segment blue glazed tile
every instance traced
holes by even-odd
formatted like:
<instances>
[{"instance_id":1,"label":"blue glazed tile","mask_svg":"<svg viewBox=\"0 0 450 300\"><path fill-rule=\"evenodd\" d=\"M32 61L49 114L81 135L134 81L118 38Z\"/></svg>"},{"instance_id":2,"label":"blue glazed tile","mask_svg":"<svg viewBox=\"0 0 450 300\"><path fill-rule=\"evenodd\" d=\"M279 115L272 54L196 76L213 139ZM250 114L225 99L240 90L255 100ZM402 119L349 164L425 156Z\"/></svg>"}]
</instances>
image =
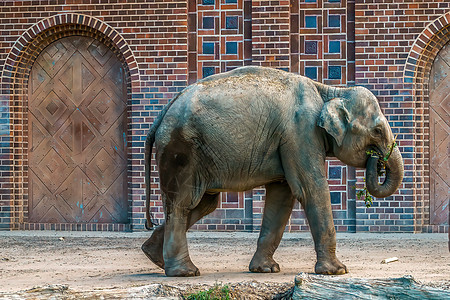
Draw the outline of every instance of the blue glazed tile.
<instances>
[{"instance_id":1,"label":"blue glazed tile","mask_svg":"<svg viewBox=\"0 0 450 300\"><path fill-rule=\"evenodd\" d=\"M317 16L305 16L305 27L308 28L316 28L317 26Z\"/></svg>"},{"instance_id":2,"label":"blue glazed tile","mask_svg":"<svg viewBox=\"0 0 450 300\"><path fill-rule=\"evenodd\" d=\"M236 16L227 16L226 19L226 29L238 29L238 17Z\"/></svg>"},{"instance_id":3,"label":"blue glazed tile","mask_svg":"<svg viewBox=\"0 0 450 300\"><path fill-rule=\"evenodd\" d=\"M341 0L328 0L328 2L333 3L341 2Z\"/></svg>"},{"instance_id":4,"label":"blue glazed tile","mask_svg":"<svg viewBox=\"0 0 450 300\"><path fill-rule=\"evenodd\" d=\"M329 66L328 69L328 78L331 79L341 79L342 74L341 73L341 66Z\"/></svg>"},{"instance_id":5,"label":"blue glazed tile","mask_svg":"<svg viewBox=\"0 0 450 300\"><path fill-rule=\"evenodd\" d=\"M306 3L312 3L317 2L317 0L305 0Z\"/></svg>"},{"instance_id":6,"label":"blue glazed tile","mask_svg":"<svg viewBox=\"0 0 450 300\"><path fill-rule=\"evenodd\" d=\"M225 218L236 219L242 219L244 216L244 211L241 209L227 209L225 212L226 215Z\"/></svg>"},{"instance_id":7,"label":"blue glazed tile","mask_svg":"<svg viewBox=\"0 0 450 300\"><path fill-rule=\"evenodd\" d=\"M311 79L316 80L317 78L317 67L305 67L305 76Z\"/></svg>"},{"instance_id":8,"label":"blue glazed tile","mask_svg":"<svg viewBox=\"0 0 450 300\"><path fill-rule=\"evenodd\" d=\"M237 3L237 0L226 0L225 3L232 3L230 4L234 3Z\"/></svg>"},{"instance_id":9,"label":"blue glazed tile","mask_svg":"<svg viewBox=\"0 0 450 300\"><path fill-rule=\"evenodd\" d=\"M0 224L0 229L10 229L10 225L9 222L11 221L6 221L9 219L7 218L4 219L5 223Z\"/></svg>"},{"instance_id":10,"label":"blue glazed tile","mask_svg":"<svg viewBox=\"0 0 450 300\"><path fill-rule=\"evenodd\" d=\"M340 15L329 15L329 22L328 26L331 27L340 27Z\"/></svg>"},{"instance_id":11,"label":"blue glazed tile","mask_svg":"<svg viewBox=\"0 0 450 300\"><path fill-rule=\"evenodd\" d=\"M413 215L409 214L402 214L401 216L400 214L400 219L413 219Z\"/></svg>"},{"instance_id":12,"label":"blue glazed tile","mask_svg":"<svg viewBox=\"0 0 450 300\"><path fill-rule=\"evenodd\" d=\"M238 47L237 42L226 42L226 54L237 54L238 52Z\"/></svg>"},{"instance_id":13,"label":"blue glazed tile","mask_svg":"<svg viewBox=\"0 0 450 300\"><path fill-rule=\"evenodd\" d=\"M405 74L405 76L408 76L413 77L414 76L414 72L410 71L406 71Z\"/></svg>"},{"instance_id":14,"label":"blue glazed tile","mask_svg":"<svg viewBox=\"0 0 450 300\"><path fill-rule=\"evenodd\" d=\"M202 0L202 5L214 5L215 0Z\"/></svg>"},{"instance_id":15,"label":"blue glazed tile","mask_svg":"<svg viewBox=\"0 0 450 300\"><path fill-rule=\"evenodd\" d=\"M329 53L340 53L341 49L340 51L340 41L329 41Z\"/></svg>"},{"instance_id":16,"label":"blue glazed tile","mask_svg":"<svg viewBox=\"0 0 450 300\"><path fill-rule=\"evenodd\" d=\"M215 70L215 68L213 67L204 67L202 68L203 78L204 78L214 74Z\"/></svg>"},{"instance_id":17,"label":"blue glazed tile","mask_svg":"<svg viewBox=\"0 0 450 300\"><path fill-rule=\"evenodd\" d=\"M142 99L144 98L144 94L140 94L134 93L132 95L132 99Z\"/></svg>"},{"instance_id":18,"label":"blue glazed tile","mask_svg":"<svg viewBox=\"0 0 450 300\"><path fill-rule=\"evenodd\" d=\"M343 225L354 225L356 222L356 220L348 219L344 220L343 221Z\"/></svg>"},{"instance_id":19,"label":"blue glazed tile","mask_svg":"<svg viewBox=\"0 0 450 300\"><path fill-rule=\"evenodd\" d=\"M214 17L203 17L203 29L214 29Z\"/></svg>"},{"instance_id":20,"label":"blue glazed tile","mask_svg":"<svg viewBox=\"0 0 450 300\"><path fill-rule=\"evenodd\" d=\"M341 202L341 193L339 192L330 192L331 202L331 204L340 204Z\"/></svg>"},{"instance_id":21,"label":"blue glazed tile","mask_svg":"<svg viewBox=\"0 0 450 300\"><path fill-rule=\"evenodd\" d=\"M341 177L341 167L329 167L329 178L332 179L340 179Z\"/></svg>"},{"instance_id":22,"label":"blue glazed tile","mask_svg":"<svg viewBox=\"0 0 450 300\"><path fill-rule=\"evenodd\" d=\"M308 54L317 54L317 41L305 41L305 53Z\"/></svg>"},{"instance_id":23,"label":"blue glazed tile","mask_svg":"<svg viewBox=\"0 0 450 300\"><path fill-rule=\"evenodd\" d=\"M202 53L205 54L214 54L214 52L215 44L210 42L204 42L203 45L203 49Z\"/></svg>"},{"instance_id":24,"label":"blue glazed tile","mask_svg":"<svg viewBox=\"0 0 450 300\"><path fill-rule=\"evenodd\" d=\"M335 226L338 222L340 226L343 222L343 220L346 219L347 215L346 211L339 211L337 210L332 212L333 214L333 218L336 223Z\"/></svg>"}]
</instances>

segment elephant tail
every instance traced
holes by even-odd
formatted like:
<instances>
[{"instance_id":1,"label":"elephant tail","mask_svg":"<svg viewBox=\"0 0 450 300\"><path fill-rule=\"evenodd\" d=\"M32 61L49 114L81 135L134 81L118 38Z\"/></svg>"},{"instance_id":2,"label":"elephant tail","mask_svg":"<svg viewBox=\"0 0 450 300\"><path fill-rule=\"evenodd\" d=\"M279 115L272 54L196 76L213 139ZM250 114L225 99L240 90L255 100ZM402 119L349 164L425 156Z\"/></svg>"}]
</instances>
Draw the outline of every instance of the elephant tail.
<instances>
[{"instance_id":1,"label":"elephant tail","mask_svg":"<svg viewBox=\"0 0 450 300\"><path fill-rule=\"evenodd\" d=\"M146 195L146 219L145 228L148 230L152 229L154 225L159 225L154 222L153 216L150 211L151 210L150 205L151 184L150 180L151 168L151 161L152 151L153 145L155 141L156 132L160 125L164 117L171 106L174 102L182 93L180 93L167 104L163 109L155 120L151 127L149 132L147 135L145 143L145 173Z\"/></svg>"}]
</instances>

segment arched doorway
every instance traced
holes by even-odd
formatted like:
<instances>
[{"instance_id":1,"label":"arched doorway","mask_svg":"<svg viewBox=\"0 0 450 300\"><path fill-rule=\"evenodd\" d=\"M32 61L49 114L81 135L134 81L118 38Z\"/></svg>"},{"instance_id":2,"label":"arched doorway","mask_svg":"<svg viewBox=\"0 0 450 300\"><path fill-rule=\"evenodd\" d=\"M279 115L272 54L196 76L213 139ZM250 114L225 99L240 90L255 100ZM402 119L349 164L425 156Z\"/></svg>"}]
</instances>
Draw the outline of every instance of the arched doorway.
<instances>
[{"instance_id":1,"label":"arched doorway","mask_svg":"<svg viewBox=\"0 0 450 300\"><path fill-rule=\"evenodd\" d=\"M68 36L53 42L40 52L31 69L28 88L28 159L29 163L28 180L28 223L128 223L126 126L127 122L127 90L124 67L112 50L96 39L86 36Z\"/></svg>"},{"instance_id":2,"label":"arched doorway","mask_svg":"<svg viewBox=\"0 0 450 300\"><path fill-rule=\"evenodd\" d=\"M434 61L431 70L429 85L430 139L430 224L435 225L442 225L449 224L449 209L450 161L449 157L450 153L449 147L450 143L450 49L450 42L448 42L439 52Z\"/></svg>"}]
</instances>

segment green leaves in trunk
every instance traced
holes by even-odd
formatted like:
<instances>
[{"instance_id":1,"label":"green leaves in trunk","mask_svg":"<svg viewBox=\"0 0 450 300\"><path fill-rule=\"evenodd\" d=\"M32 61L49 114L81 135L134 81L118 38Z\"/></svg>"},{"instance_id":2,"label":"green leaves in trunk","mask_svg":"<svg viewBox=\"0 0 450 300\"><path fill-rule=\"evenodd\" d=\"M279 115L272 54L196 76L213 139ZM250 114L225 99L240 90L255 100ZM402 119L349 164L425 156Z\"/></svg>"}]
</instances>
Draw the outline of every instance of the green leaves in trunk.
<instances>
[{"instance_id":1,"label":"green leaves in trunk","mask_svg":"<svg viewBox=\"0 0 450 300\"><path fill-rule=\"evenodd\" d=\"M388 145L389 151L384 157L382 154L375 150L368 150L367 149L366 154L371 156L372 157L377 157L379 158L377 162L377 172L378 176L381 176L386 174L386 163L390 157L394 149L397 145L396 140L396 138L394 138L394 142L389 146ZM365 185L362 190L358 190L356 193L357 198L365 201L365 204L368 209L373 203L374 198L369 192L366 187Z\"/></svg>"}]
</instances>

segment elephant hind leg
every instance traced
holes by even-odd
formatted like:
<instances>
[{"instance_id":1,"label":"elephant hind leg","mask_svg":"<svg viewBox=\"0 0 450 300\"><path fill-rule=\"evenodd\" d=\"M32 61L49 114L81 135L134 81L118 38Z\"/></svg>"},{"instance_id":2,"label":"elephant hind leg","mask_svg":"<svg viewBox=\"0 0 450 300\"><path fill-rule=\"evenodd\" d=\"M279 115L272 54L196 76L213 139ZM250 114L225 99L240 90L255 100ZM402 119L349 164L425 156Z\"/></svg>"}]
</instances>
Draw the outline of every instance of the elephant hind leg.
<instances>
[{"instance_id":1,"label":"elephant hind leg","mask_svg":"<svg viewBox=\"0 0 450 300\"><path fill-rule=\"evenodd\" d=\"M279 272L280 268L273 258L273 254L279 245L286 225L292 211L295 200L288 185L285 181L284 183L272 183L266 185L266 198L262 225L256 251L250 263L249 268L250 272L267 273L272 273Z\"/></svg>"},{"instance_id":2,"label":"elephant hind leg","mask_svg":"<svg viewBox=\"0 0 450 300\"><path fill-rule=\"evenodd\" d=\"M163 269L165 268L163 254L164 235L165 227L164 223L159 226L155 228L151 236L141 247L142 250L149 259L158 266ZM186 231L193 225L203 217L213 212L217 207L219 200L219 193L215 194L207 194L205 193L202 198L199 204L189 213L188 217L188 221Z\"/></svg>"},{"instance_id":3,"label":"elephant hind leg","mask_svg":"<svg viewBox=\"0 0 450 300\"><path fill-rule=\"evenodd\" d=\"M152 234L150 238L141 246L141 249L148 258L155 264L160 268L164 269L163 249L164 237L165 224L164 223L154 229Z\"/></svg>"}]
</instances>

